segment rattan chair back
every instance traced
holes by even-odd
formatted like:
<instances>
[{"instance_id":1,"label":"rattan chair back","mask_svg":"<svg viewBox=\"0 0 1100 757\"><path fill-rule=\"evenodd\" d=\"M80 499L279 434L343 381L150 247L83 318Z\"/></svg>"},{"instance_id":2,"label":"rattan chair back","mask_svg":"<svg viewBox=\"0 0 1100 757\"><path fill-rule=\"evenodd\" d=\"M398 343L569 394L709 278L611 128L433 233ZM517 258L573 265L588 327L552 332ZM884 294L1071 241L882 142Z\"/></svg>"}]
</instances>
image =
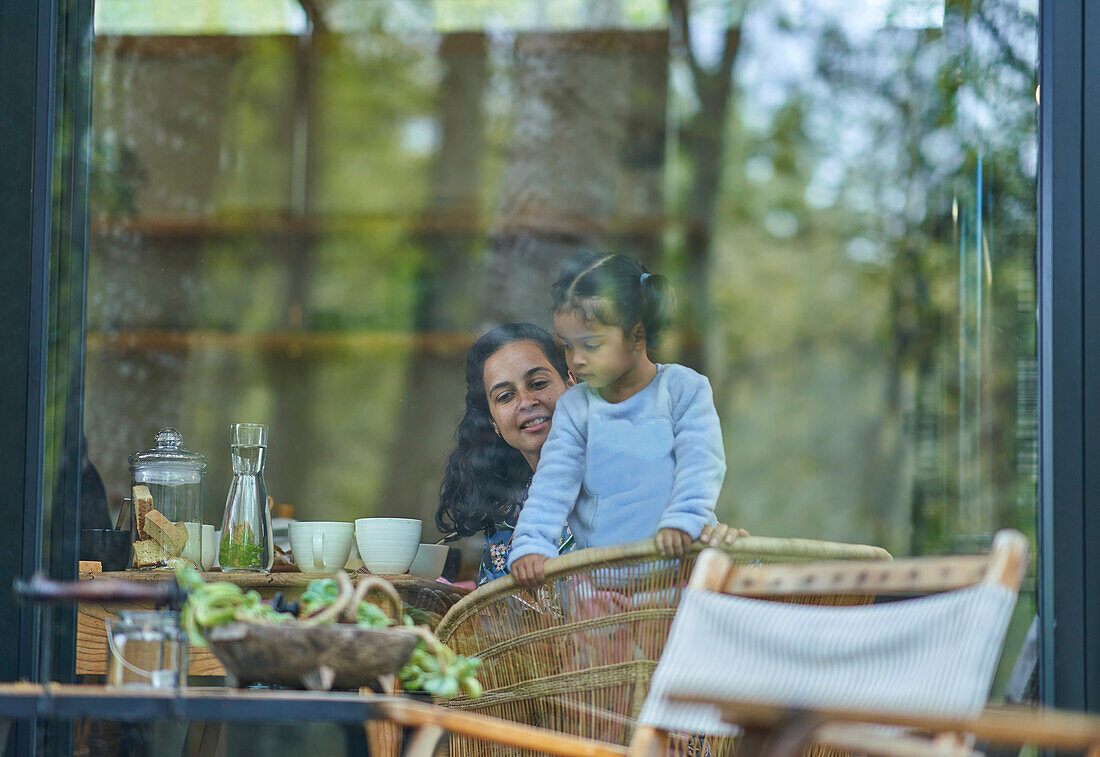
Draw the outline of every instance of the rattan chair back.
<instances>
[{"instance_id":1,"label":"rattan chair back","mask_svg":"<svg viewBox=\"0 0 1100 757\"><path fill-rule=\"evenodd\" d=\"M481 587L451 607L436 629L437 636L458 653L479 656L484 664L479 676L486 690L481 698L451 700L447 705L555 731L626 746L630 740L684 587L688 584L699 548L682 559L665 559L656 552L652 539L628 545L582 550L546 562L547 581L536 593L518 588L509 576ZM882 548L800 539L745 537L724 549L736 565L789 564L826 560L889 561L890 555ZM785 601L804 601L822 604L865 603L873 597L820 595L811 598L785 597ZM452 742L452 754L477 755L498 753L491 743ZM673 747L685 754L713 752L716 744L692 744L690 736Z\"/></svg>"}]
</instances>

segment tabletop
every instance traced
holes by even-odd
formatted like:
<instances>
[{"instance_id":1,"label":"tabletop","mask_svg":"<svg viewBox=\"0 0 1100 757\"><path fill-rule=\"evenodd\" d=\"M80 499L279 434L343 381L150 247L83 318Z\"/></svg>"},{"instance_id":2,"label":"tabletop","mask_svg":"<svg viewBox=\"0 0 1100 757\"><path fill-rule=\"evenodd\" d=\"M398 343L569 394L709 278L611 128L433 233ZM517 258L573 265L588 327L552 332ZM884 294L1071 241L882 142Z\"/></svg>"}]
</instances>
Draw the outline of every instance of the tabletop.
<instances>
[{"instance_id":1,"label":"tabletop","mask_svg":"<svg viewBox=\"0 0 1100 757\"><path fill-rule=\"evenodd\" d=\"M13 720L34 718L67 720L86 717L116 721L137 722L157 720L215 721L222 722L296 722L317 721L356 723L387 717L384 705L398 698L376 695L362 695L357 693L266 690L244 690L222 687L190 687L179 689L163 689L147 687L110 687L98 685L9 683L0 685L0 717Z\"/></svg>"}]
</instances>

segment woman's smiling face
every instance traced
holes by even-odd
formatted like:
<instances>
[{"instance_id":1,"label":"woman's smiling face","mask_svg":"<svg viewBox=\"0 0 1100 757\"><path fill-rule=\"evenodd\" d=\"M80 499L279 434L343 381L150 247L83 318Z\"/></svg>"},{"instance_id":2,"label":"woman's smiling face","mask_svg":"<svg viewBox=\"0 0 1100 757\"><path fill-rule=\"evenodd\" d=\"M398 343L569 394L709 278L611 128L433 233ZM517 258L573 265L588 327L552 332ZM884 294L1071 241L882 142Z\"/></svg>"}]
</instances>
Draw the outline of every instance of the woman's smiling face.
<instances>
[{"instance_id":1,"label":"woman's smiling face","mask_svg":"<svg viewBox=\"0 0 1100 757\"><path fill-rule=\"evenodd\" d=\"M549 433L553 411L557 400L566 390L566 384L536 343L524 340L510 343L500 348L485 361L483 375L487 401L495 428L505 442L522 453L533 469L537 464L539 455Z\"/></svg>"}]
</instances>

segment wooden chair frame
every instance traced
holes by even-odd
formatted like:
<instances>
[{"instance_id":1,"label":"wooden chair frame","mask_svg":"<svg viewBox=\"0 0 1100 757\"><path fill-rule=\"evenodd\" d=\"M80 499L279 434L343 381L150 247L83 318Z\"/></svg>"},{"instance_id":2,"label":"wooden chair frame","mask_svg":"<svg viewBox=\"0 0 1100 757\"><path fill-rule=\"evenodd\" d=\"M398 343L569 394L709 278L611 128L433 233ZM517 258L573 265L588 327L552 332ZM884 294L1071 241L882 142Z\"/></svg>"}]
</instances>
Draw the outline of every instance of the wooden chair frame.
<instances>
[{"instance_id":1,"label":"wooden chair frame","mask_svg":"<svg viewBox=\"0 0 1100 757\"><path fill-rule=\"evenodd\" d=\"M390 720L402 726L416 729L403 757L433 757L441 739L448 733L485 740L505 746L536 751L562 757L627 757L629 752L626 747L559 733L545 729L516 723L498 718L443 707L404 700L386 703L385 710Z\"/></svg>"},{"instance_id":2,"label":"wooden chair frame","mask_svg":"<svg viewBox=\"0 0 1100 757\"><path fill-rule=\"evenodd\" d=\"M1054 749L1088 752L1088 757L1100 757L1100 717L1019 707L988 709L975 719L965 720L900 714L823 710L794 714L786 708L696 699L722 707L729 720L766 732L797 730L805 737L786 742L790 755L772 755L783 757L800 753L807 740L851 751L900 757L965 757L975 754L961 734L970 734L994 744L1032 743ZM415 730L403 757L432 757L447 732L489 741L500 745L566 757L648 757L667 754L667 735L643 726L629 748L482 715L388 696L383 707L391 724ZM935 739L884 735L867 731L865 723L898 726L939 734ZM393 740L379 751L384 754L399 754L399 734L393 734ZM380 745L371 740L372 752Z\"/></svg>"},{"instance_id":3,"label":"wooden chair frame","mask_svg":"<svg viewBox=\"0 0 1100 757\"><path fill-rule=\"evenodd\" d=\"M748 702L732 702L703 697L679 696L675 700L717 706L726 721L769 734L770 755L798 754L808 742L871 754L886 754L901 757L961 757L970 754L973 735L992 743L1029 744L1059 749L1088 750L1090 757L1100 757L1100 718L1070 713L1040 712L1025 708L988 710L976 718L933 717L896 713L813 710L798 711ZM928 594L960 589L982 582L997 583L1017 593L1028 564L1027 540L1019 532L1008 530L997 533L989 555L898 559L890 564L871 565L845 562L771 566L736 567L718 550L707 550L699 558L688 586L696 589L749 597L770 597L851 594ZM657 757L666 751L668 734L653 727L640 726L631 743L631 757ZM870 724L906 727L938 735L933 739L883 735L860 726Z\"/></svg>"}]
</instances>

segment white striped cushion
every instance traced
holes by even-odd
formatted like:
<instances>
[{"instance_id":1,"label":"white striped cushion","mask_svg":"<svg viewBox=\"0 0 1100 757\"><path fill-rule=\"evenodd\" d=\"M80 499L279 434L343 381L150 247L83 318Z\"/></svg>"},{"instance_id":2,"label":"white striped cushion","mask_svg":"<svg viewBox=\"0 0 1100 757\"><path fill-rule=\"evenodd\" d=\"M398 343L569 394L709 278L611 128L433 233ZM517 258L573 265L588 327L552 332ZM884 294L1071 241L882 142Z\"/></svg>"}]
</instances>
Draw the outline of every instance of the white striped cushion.
<instances>
[{"instance_id":1,"label":"white striped cushion","mask_svg":"<svg viewBox=\"0 0 1100 757\"><path fill-rule=\"evenodd\" d=\"M700 694L717 698L791 706L966 715L979 713L987 699L1016 595L1002 586L982 583L962 590L885 604L853 607L825 607L769 602L686 588L641 715L641 722L664 729L707 734L735 734L714 708L669 703L666 697L672 693Z\"/></svg>"}]
</instances>

